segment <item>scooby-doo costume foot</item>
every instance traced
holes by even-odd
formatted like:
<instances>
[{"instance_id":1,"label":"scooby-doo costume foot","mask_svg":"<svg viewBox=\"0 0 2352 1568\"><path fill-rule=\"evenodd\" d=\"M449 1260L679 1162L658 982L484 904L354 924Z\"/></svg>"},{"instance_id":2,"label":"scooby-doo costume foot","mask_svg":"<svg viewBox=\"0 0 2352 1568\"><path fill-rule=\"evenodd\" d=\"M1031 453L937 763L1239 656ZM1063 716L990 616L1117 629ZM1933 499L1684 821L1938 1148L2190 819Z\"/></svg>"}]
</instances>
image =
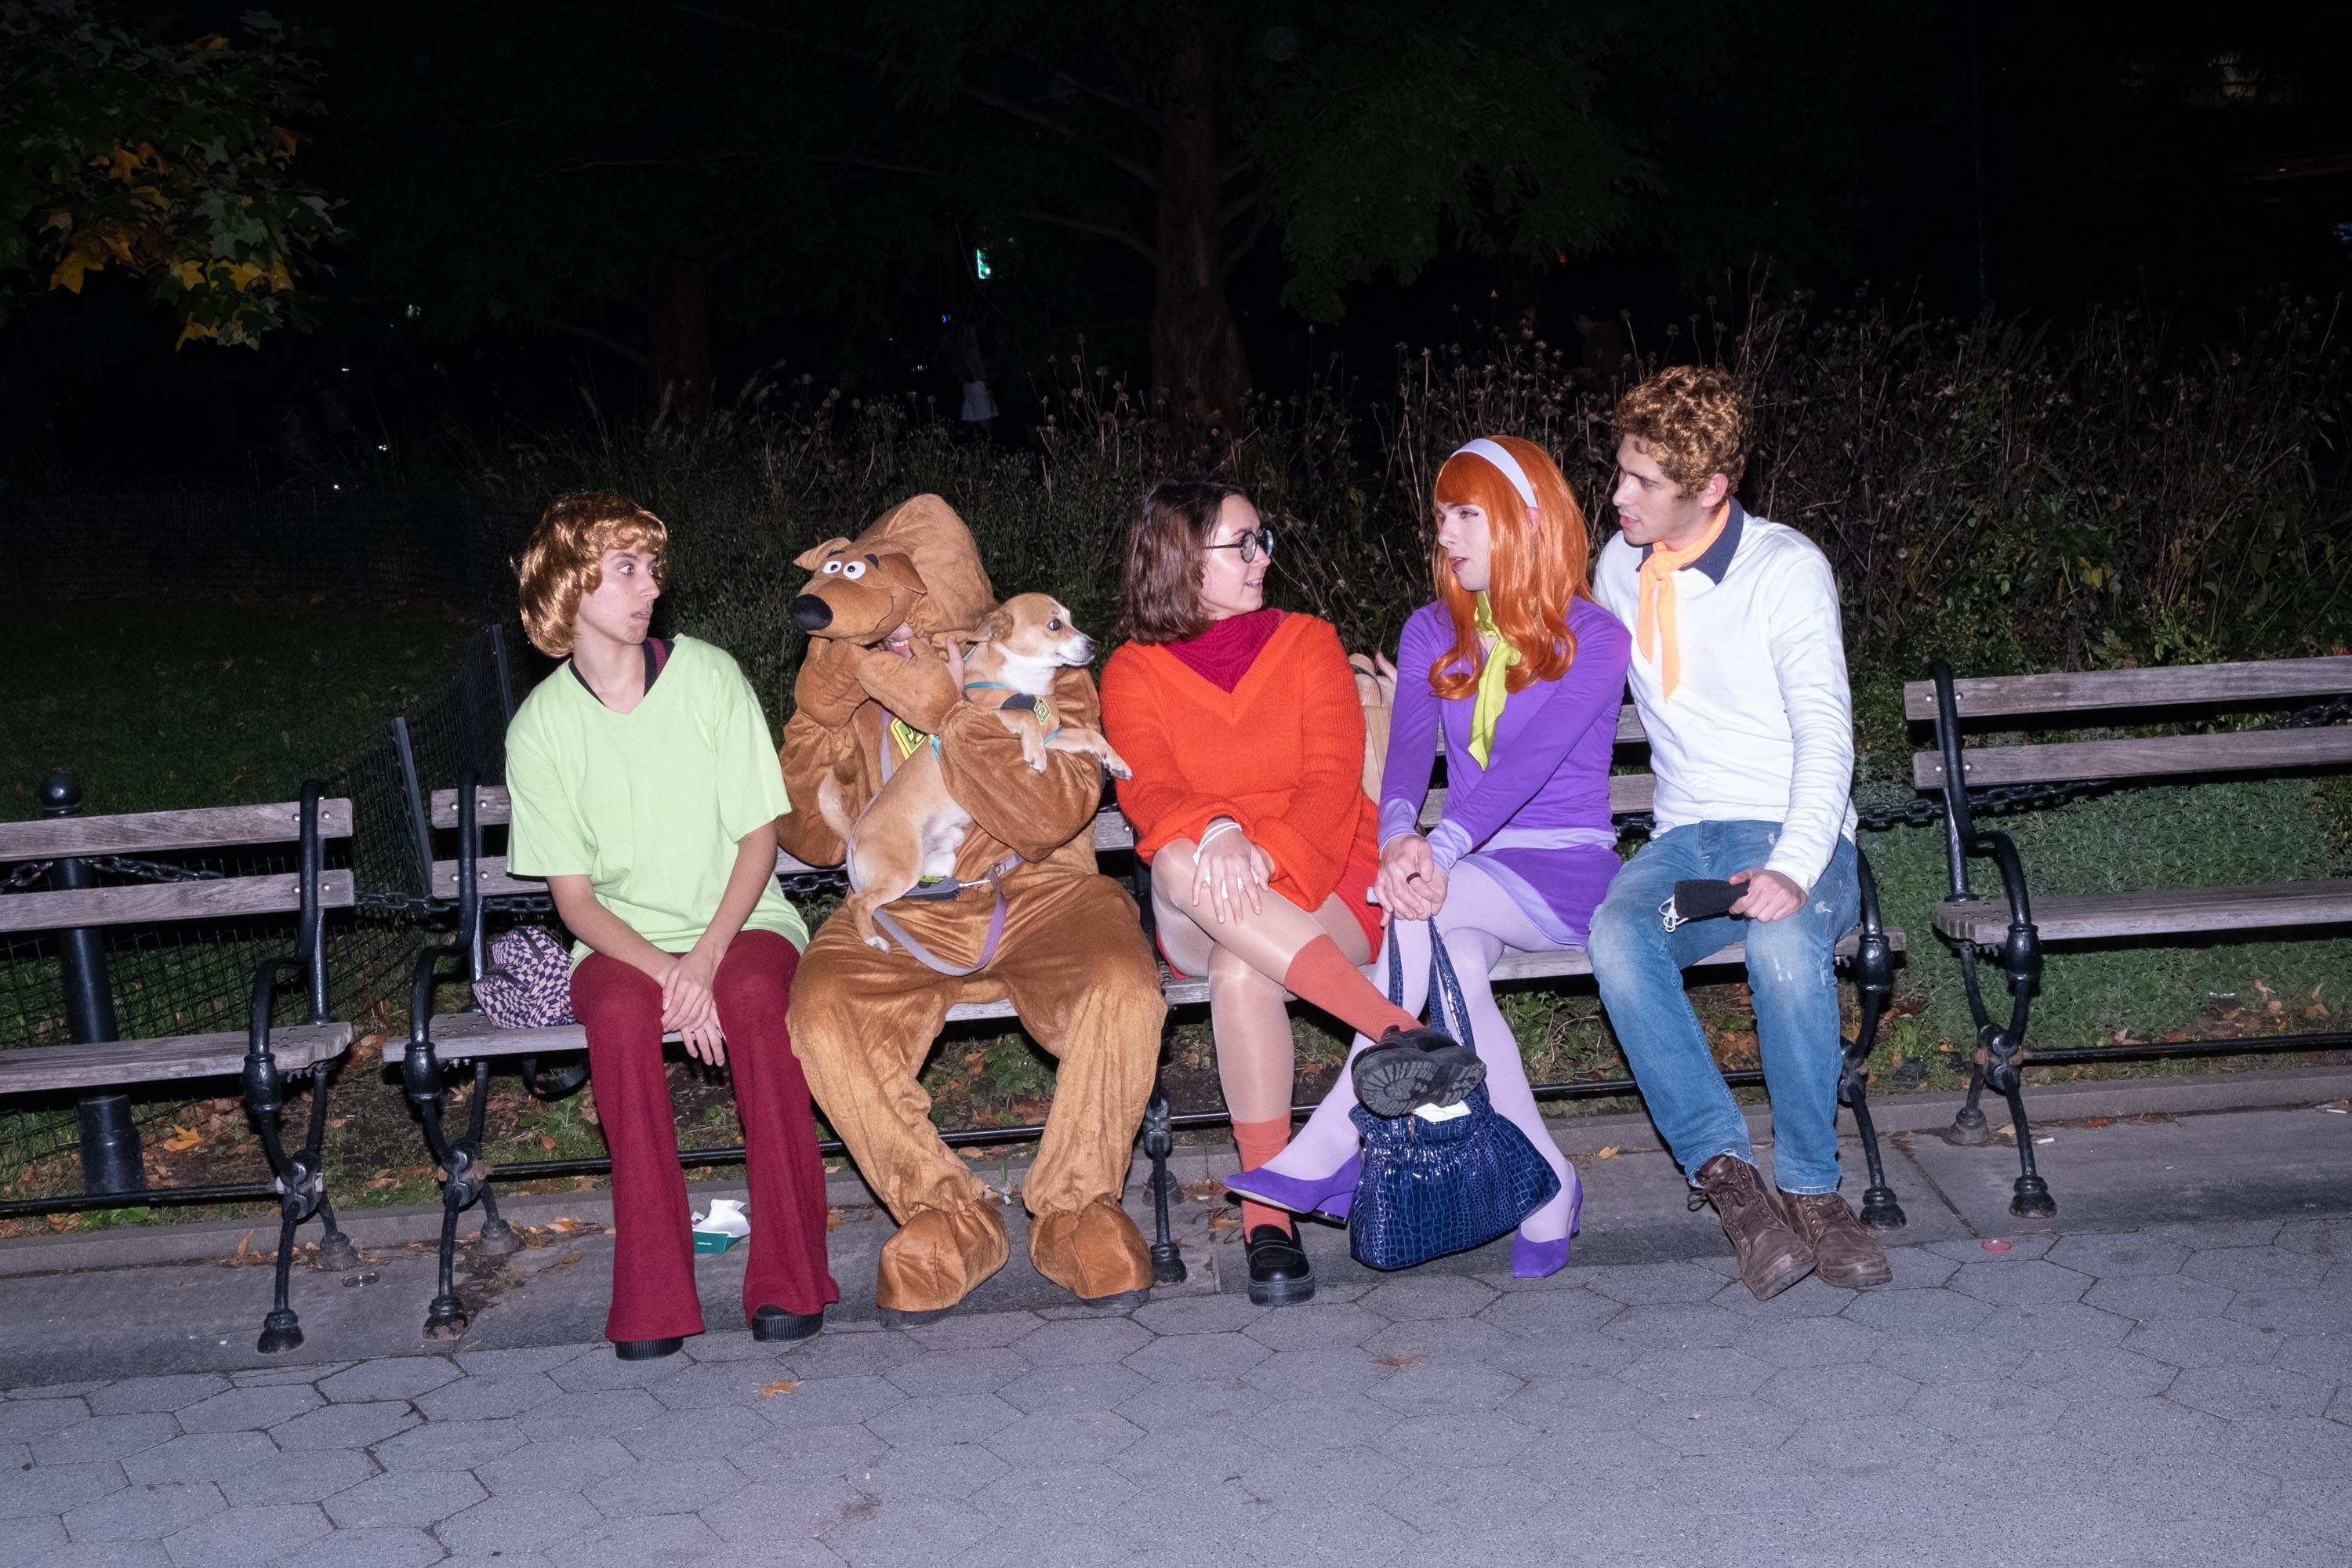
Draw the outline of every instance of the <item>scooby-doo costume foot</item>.
<instances>
[{"instance_id":1,"label":"scooby-doo costume foot","mask_svg":"<svg viewBox=\"0 0 2352 1568\"><path fill-rule=\"evenodd\" d=\"M1040 1212L1034 1216L1029 1243L1032 1262L1039 1273L1086 1302L1097 1304L1141 1304L1154 1279L1149 1253L1138 1226L1114 1198L1099 1197L1076 1212Z\"/></svg>"},{"instance_id":2,"label":"scooby-doo costume foot","mask_svg":"<svg viewBox=\"0 0 2352 1568\"><path fill-rule=\"evenodd\" d=\"M985 1186L938 1135L918 1075L951 1005L1009 998L1028 1031L1058 1062L1053 1106L1023 1196L1034 1217L1032 1257L1041 1272L1089 1300L1148 1288L1151 1271L1140 1237L1118 1206L1156 1063L1165 1010L1156 965L1127 891L1096 871L1089 828L1104 788L1096 759L1055 750L1042 773L1026 766L1020 741L990 709L962 700L933 634L977 626L995 603L967 531L943 500L923 495L892 510L856 540L831 540L799 559L814 575L802 593L825 602L794 616L814 633L781 757L793 799L811 803L826 782L854 818L911 745L933 743L951 795L973 816L956 861L963 893L951 900L903 900L887 907L889 950L867 947L845 920L829 921L813 939L795 978L788 1016L794 1047L827 1121L903 1229L883 1250L877 1300L894 1314L944 1310L993 1272L1006 1254ZM840 864L844 842L814 810L795 810L776 824L784 849L811 865ZM1059 723L1099 728L1099 699L1084 669L1063 669L1050 700ZM877 645L901 623L917 633L907 655Z\"/></svg>"}]
</instances>

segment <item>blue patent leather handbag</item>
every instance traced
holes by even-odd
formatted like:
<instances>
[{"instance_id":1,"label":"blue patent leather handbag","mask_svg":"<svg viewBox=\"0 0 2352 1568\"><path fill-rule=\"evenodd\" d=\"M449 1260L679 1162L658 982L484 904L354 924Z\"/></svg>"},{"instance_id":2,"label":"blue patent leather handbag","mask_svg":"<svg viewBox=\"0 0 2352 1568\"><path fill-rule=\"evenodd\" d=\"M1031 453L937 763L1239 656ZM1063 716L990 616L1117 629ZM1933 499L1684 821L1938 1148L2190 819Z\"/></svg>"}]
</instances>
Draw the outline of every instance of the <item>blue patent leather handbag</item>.
<instances>
[{"instance_id":1,"label":"blue patent leather handbag","mask_svg":"<svg viewBox=\"0 0 2352 1568\"><path fill-rule=\"evenodd\" d=\"M1462 1103L1467 1113L1433 1121L1418 1112L1391 1119L1377 1118L1359 1105L1349 1114L1363 1139L1362 1167L1348 1219L1352 1257L1368 1267L1387 1270L1409 1268L1434 1258L1484 1245L1508 1231L1560 1190L1558 1175L1517 1127L1494 1110L1483 1084ZM1461 988L1444 942L1433 931L1430 1021L1466 1044L1471 1037ZM1392 931L1388 948L1388 994L1392 1004L1402 1005L1402 961Z\"/></svg>"}]
</instances>

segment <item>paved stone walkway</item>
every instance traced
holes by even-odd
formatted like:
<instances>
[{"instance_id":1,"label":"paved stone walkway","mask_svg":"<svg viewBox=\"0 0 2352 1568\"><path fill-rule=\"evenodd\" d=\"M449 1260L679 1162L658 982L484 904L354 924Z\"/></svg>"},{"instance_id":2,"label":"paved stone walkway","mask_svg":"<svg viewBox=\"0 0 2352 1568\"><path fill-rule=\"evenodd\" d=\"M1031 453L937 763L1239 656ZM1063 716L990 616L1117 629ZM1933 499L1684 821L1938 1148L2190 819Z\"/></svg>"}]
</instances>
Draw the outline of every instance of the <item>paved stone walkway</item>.
<instances>
[{"instance_id":1,"label":"paved stone walkway","mask_svg":"<svg viewBox=\"0 0 2352 1568\"><path fill-rule=\"evenodd\" d=\"M560 1568L604 1564L1197 1564L1565 1563L2328 1563L2352 1561L2352 1217L2311 1217L1899 1247L1894 1286L1857 1296L1810 1281L1762 1305L1729 1279L1728 1260L1573 1268L1551 1282L1434 1273L1328 1288L1311 1307L1261 1310L1235 1294L1180 1296L1121 1316L1069 1309L963 1315L908 1333L845 1323L798 1347L758 1347L741 1331L710 1333L670 1361L625 1366L597 1343L13 1388L0 1402L0 1564L461 1564Z\"/></svg>"}]
</instances>

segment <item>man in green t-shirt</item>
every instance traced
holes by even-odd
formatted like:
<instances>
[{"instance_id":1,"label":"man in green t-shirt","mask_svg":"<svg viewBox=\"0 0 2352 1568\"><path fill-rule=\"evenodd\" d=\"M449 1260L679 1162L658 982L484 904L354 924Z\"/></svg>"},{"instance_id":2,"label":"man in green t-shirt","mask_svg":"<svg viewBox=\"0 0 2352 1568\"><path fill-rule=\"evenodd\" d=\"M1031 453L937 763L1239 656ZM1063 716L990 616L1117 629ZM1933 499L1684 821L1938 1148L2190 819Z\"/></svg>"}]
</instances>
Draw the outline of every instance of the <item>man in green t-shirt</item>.
<instances>
[{"instance_id":1,"label":"man in green t-shirt","mask_svg":"<svg viewBox=\"0 0 2352 1568\"><path fill-rule=\"evenodd\" d=\"M663 1055L666 1029L708 1064L730 1064L747 1149L752 1234L743 1309L757 1339L795 1340L815 1332L838 1293L825 1263L826 1205L807 1086L786 1030L786 1002L808 931L774 882L775 819L792 810L758 700L732 658L707 642L648 637L667 538L661 521L618 494L578 491L557 499L536 525L520 565L522 620L534 646L565 661L527 697L508 731L510 871L547 879L561 918L578 940L571 987L573 1014L585 1026L599 1121L612 1152L616 1247L607 1335L624 1360L670 1354L704 1326L693 1278L691 1226Z\"/></svg>"}]
</instances>

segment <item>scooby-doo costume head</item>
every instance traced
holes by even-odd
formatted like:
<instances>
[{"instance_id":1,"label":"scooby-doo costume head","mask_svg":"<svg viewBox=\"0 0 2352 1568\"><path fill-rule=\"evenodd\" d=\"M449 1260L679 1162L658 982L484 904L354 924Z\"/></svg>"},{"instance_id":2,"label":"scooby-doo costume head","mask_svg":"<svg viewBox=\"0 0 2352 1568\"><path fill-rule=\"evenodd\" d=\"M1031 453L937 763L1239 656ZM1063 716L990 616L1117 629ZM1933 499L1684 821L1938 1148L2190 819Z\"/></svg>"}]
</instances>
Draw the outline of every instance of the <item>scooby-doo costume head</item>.
<instances>
[{"instance_id":1,"label":"scooby-doo costume head","mask_svg":"<svg viewBox=\"0 0 2352 1568\"><path fill-rule=\"evenodd\" d=\"M795 1049L827 1119L901 1227L881 1248L876 1298L886 1314L904 1318L951 1308L1005 1261L1009 1244L1001 1205L939 1137L917 1077L950 1005L1010 998L1027 1029L1061 1064L1046 1131L1024 1188L1033 1264L1086 1301L1139 1298L1151 1283L1149 1252L1119 1201L1157 1055L1164 1009L1156 966L1125 889L1096 872L1089 827L1101 798L1101 770L1091 756L1052 752L1042 773L1024 764L1020 742L987 706L964 702L945 661L945 634L979 627L996 602L967 528L941 498L924 494L896 507L856 537L828 540L798 558L810 575L792 601L791 617L811 636L781 757L795 805L811 808L830 775L850 816L864 810L913 734L934 737L948 791L973 816L956 861L965 891L952 901L900 900L888 912L929 958L866 946L845 921L830 921L813 938L793 983L788 1016ZM796 809L776 824L784 848L810 865L840 864L845 847L814 809ZM1085 669L1063 669L1050 702L1060 723L1099 728L1099 698ZM989 942L997 905L991 872L1004 900L1000 938Z\"/></svg>"}]
</instances>

